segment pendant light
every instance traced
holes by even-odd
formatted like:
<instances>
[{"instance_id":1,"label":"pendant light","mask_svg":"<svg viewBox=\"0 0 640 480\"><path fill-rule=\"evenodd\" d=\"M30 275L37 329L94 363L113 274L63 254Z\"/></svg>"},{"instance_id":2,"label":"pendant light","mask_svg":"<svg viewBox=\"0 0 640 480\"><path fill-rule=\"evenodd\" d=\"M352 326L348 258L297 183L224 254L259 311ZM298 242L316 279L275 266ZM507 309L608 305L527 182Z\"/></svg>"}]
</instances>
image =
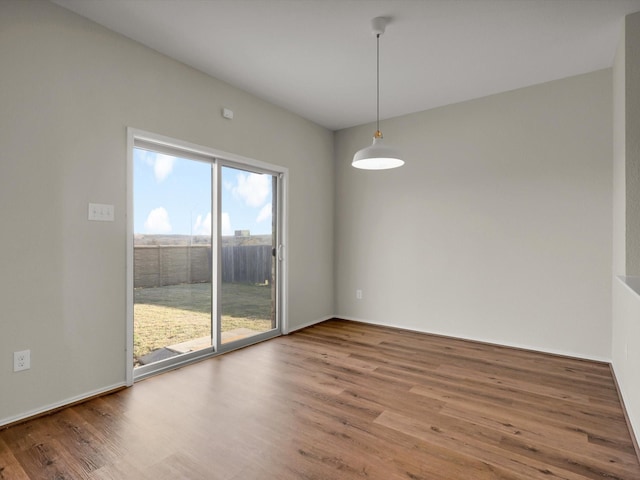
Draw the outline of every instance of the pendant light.
<instances>
[{"instance_id":1,"label":"pendant light","mask_svg":"<svg viewBox=\"0 0 640 480\"><path fill-rule=\"evenodd\" d=\"M402 166L404 163L398 150L388 145L384 145L382 132L379 127L379 100L380 96L379 77L379 44L380 36L385 32L385 28L388 22L387 17L377 17L371 20L372 32L376 37L377 63L377 110L376 131L373 137L373 144L356 152L352 162L352 166L359 169L376 170L390 169Z\"/></svg>"}]
</instances>

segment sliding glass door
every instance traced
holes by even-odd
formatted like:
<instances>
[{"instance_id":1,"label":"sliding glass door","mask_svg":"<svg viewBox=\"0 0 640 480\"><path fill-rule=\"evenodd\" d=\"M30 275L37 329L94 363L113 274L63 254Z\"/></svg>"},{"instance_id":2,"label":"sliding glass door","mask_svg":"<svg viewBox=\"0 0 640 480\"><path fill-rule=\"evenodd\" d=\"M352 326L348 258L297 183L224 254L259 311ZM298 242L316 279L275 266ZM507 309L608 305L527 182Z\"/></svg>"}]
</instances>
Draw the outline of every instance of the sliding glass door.
<instances>
[{"instance_id":1,"label":"sliding glass door","mask_svg":"<svg viewBox=\"0 0 640 480\"><path fill-rule=\"evenodd\" d=\"M277 228L277 176L223 165L221 169L221 246L220 323L221 344L247 341L278 328L277 321Z\"/></svg>"},{"instance_id":2,"label":"sliding glass door","mask_svg":"<svg viewBox=\"0 0 640 480\"><path fill-rule=\"evenodd\" d=\"M210 349L213 345L212 298L212 230L211 226L212 170L211 163L170 155L149 149L135 148L134 153L134 274L134 366L141 367L193 352Z\"/></svg>"},{"instance_id":3,"label":"sliding glass door","mask_svg":"<svg viewBox=\"0 0 640 480\"><path fill-rule=\"evenodd\" d=\"M131 253L129 257L129 296L132 345L133 378L140 378L202 357L219 353L275 336L281 332L280 317L281 238L280 227L281 189L280 184L282 173L173 146L134 138L131 157Z\"/></svg>"}]
</instances>

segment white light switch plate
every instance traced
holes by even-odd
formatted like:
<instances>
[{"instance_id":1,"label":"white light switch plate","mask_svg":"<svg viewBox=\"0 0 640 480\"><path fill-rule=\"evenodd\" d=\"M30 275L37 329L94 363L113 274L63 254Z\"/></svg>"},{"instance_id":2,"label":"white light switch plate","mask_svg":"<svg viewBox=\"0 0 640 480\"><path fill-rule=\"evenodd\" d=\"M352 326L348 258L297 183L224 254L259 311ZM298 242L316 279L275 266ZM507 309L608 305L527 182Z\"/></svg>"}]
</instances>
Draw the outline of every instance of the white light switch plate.
<instances>
[{"instance_id":1,"label":"white light switch plate","mask_svg":"<svg viewBox=\"0 0 640 480\"><path fill-rule=\"evenodd\" d=\"M89 203L88 212L88 219L92 221L114 221L114 206L107 204L101 204Z\"/></svg>"}]
</instances>

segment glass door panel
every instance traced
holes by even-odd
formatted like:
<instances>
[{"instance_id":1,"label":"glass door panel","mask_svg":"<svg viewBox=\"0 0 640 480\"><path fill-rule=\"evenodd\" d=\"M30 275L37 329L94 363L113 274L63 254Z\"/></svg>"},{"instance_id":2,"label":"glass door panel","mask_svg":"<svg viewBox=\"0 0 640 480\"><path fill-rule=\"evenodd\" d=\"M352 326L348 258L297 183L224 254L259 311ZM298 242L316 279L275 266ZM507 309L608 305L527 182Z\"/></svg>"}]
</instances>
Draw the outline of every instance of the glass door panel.
<instances>
[{"instance_id":1,"label":"glass door panel","mask_svg":"<svg viewBox=\"0 0 640 480\"><path fill-rule=\"evenodd\" d=\"M276 281L277 209L276 201L277 176L244 170L227 166L221 166L220 220L221 224L221 254L220 259L221 277L220 300L220 342L224 344L240 341L277 329L276 301L277 297Z\"/></svg>"},{"instance_id":2,"label":"glass door panel","mask_svg":"<svg viewBox=\"0 0 640 480\"><path fill-rule=\"evenodd\" d=\"M212 349L212 251L211 244L212 164L134 147L133 157L134 187L134 321L134 363L136 368L152 364L206 349Z\"/></svg>"}]
</instances>

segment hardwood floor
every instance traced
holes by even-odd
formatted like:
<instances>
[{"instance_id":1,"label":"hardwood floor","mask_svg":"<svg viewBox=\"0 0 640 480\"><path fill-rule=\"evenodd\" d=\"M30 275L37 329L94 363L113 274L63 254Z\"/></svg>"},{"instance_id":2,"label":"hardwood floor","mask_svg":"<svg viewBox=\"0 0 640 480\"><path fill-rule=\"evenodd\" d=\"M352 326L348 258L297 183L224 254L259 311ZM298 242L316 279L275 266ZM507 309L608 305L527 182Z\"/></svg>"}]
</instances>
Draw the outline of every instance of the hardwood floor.
<instances>
[{"instance_id":1,"label":"hardwood floor","mask_svg":"<svg viewBox=\"0 0 640 480\"><path fill-rule=\"evenodd\" d=\"M0 431L0 478L5 479L357 479L492 479L529 480L640 479L640 469L608 365L335 320L143 381L130 388Z\"/></svg>"}]
</instances>

